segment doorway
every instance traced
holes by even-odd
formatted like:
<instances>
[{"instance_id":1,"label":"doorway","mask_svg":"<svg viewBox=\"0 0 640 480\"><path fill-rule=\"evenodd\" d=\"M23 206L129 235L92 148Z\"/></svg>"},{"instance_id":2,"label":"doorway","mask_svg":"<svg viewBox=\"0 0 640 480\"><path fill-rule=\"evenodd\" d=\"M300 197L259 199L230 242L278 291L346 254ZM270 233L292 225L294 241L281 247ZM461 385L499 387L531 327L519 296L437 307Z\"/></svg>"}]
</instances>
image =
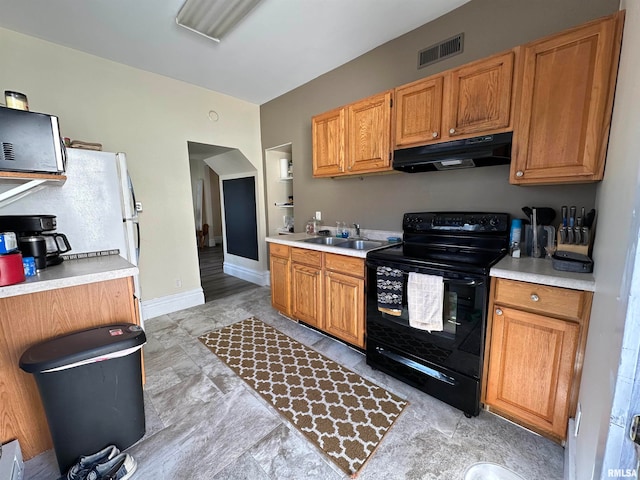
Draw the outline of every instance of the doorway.
<instances>
[{"instance_id":1,"label":"doorway","mask_svg":"<svg viewBox=\"0 0 640 480\"><path fill-rule=\"evenodd\" d=\"M223 219L223 202L224 192L221 188L224 181L216 170L210 164L216 165L211 159L220 156L233 154L235 149L219 146L192 142L188 142L188 147L193 199L193 209L196 228L194 235L197 247L200 271L200 279L206 302L231 295L255 287L255 284L224 272L225 258L225 230L223 226L223 221L232 222L232 232L235 226L233 217ZM222 176L230 173L222 168Z\"/></svg>"}]
</instances>

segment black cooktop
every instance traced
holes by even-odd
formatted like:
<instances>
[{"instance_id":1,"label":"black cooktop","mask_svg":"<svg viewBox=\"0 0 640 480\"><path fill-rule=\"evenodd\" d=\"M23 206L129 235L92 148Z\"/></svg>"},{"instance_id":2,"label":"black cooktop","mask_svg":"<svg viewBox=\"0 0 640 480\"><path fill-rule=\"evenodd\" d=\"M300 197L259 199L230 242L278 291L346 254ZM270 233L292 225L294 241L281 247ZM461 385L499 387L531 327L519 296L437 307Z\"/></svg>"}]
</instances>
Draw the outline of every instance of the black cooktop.
<instances>
[{"instance_id":1,"label":"black cooktop","mask_svg":"<svg viewBox=\"0 0 640 480\"><path fill-rule=\"evenodd\" d=\"M422 213L405 213L403 220L403 245L372 251L367 255L367 259L378 260L432 268L453 269L465 272L488 275L489 269L506 254L508 245L509 215L500 213L424 212Z\"/></svg>"}]
</instances>

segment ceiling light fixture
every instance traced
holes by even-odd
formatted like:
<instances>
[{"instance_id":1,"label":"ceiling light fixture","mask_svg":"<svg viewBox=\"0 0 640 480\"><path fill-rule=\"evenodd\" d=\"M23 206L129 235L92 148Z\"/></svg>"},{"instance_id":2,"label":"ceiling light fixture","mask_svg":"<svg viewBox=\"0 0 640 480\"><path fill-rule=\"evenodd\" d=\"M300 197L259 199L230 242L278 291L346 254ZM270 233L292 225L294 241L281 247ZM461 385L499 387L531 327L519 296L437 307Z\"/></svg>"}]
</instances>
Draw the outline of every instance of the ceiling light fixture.
<instances>
[{"instance_id":1,"label":"ceiling light fixture","mask_svg":"<svg viewBox=\"0 0 640 480\"><path fill-rule=\"evenodd\" d=\"M186 0L179 12L176 18L176 23L181 26L211 39L217 42L243 19L261 0Z\"/></svg>"}]
</instances>

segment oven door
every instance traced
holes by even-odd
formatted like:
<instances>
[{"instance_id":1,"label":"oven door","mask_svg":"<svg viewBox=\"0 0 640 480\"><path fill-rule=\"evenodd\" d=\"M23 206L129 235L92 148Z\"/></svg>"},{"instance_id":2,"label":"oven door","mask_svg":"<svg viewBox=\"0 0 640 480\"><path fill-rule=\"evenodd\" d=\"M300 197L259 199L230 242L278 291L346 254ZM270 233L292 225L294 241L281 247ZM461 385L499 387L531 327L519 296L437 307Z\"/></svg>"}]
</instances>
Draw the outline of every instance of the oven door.
<instances>
[{"instance_id":1,"label":"oven door","mask_svg":"<svg viewBox=\"0 0 640 480\"><path fill-rule=\"evenodd\" d=\"M488 296L488 280L486 276L423 266L410 263L396 263L385 260L367 259L367 302L366 311L367 363L461 409L471 415L477 415L479 411L480 376L482 367ZM441 276L444 283L443 308L443 331L430 332L410 327L407 303L407 283L409 272ZM402 271L402 305L401 314L396 316L378 308L377 283L377 266L389 267Z\"/></svg>"}]
</instances>

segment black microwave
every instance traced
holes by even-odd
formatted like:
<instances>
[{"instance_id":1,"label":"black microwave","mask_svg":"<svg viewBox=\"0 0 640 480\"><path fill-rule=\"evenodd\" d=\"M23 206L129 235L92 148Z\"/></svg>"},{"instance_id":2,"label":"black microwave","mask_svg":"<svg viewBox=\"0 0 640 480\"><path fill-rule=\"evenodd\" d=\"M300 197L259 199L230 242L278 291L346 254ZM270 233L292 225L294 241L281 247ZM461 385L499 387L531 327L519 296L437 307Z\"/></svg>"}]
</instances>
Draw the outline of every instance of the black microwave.
<instances>
[{"instance_id":1,"label":"black microwave","mask_svg":"<svg viewBox=\"0 0 640 480\"><path fill-rule=\"evenodd\" d=\"M60 135L58 117L50 115L4 107L0 107L0 171L48 173L61 173L65 172L66 156L66 151Z\"/></svg>"}]
</instances>

